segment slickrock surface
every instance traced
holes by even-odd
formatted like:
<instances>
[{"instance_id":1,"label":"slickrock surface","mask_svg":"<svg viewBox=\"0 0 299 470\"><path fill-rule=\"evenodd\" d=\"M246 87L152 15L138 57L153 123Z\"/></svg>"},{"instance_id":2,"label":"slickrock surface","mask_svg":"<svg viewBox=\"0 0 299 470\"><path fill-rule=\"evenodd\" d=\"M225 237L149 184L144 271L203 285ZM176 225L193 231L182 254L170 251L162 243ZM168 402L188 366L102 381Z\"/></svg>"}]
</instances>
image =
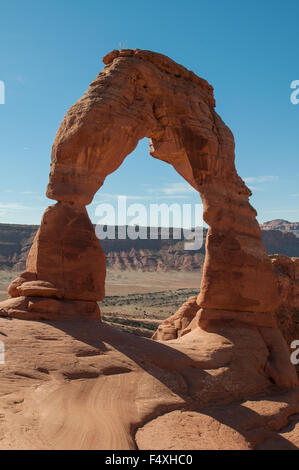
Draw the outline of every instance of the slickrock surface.
<instances>
[{"instance_id":1,"label":"slickrock surface","mask_svg":"<svg viewBox=\"0 0 299 470\"><path fill-rule=\"evenodd\" d=\"M94 321L60 322L49 323L0 318L0 338L5 343L6 365L0 365L0 449L91 449L180 448L271 448L275 445L286 449L298 446L299 432L297 423L299 411L298 388L288 391L278 390L268 375L269 352L259 331L255 328L221 326L216 333L197 329L176 341L158 342L121 332L106 324Z\"/></svg>"},{"instance_id":2,"label":"slickrock surface","mask_svg":"<svg viewBox=\"0 0 299 470\"><path fill-rule=\"evenodd\" d=\"M136 440L139 449L171 450L175 449L202 450L299 450L299 425L298 402L299 395L298 391L282 394L271 395L254 400L239 401L220 407L208 407L202 410L194 411L184 411L180 410L169 412L151 421L137 431Z\"/></svg>"}]
</instances>

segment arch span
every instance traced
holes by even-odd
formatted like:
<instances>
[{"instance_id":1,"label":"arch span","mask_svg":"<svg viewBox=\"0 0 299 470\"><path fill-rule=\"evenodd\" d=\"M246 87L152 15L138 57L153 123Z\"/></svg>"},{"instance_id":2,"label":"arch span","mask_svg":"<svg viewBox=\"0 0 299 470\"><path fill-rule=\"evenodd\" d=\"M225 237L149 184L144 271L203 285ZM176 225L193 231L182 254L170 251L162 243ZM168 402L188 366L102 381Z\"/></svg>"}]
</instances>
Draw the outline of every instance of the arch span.
<instances>
[{"instance_id":1,"label":"arch span","mask_svg":"<svg viewBox=\"0 0 299 470\"><path fill-rule=\"evenodd\" d=\"M103 58L105 67L82 97L67 112L58 131L53 145L50 179L46 195L59 202L47 209L28 258L26 272L11 284L9 291L15 303L9 305L15 316L21 311L34 316L42 315L49 318L58 318L75 310L79 316L97 317L98 313L95 302L104 298L105 258L85 209L110 173L115 172L126 156L133 151L140 139L150 137L151 156L169 163L200 193L204 207L204 219L210 227L207 238L206 257L201 288L197 301L203 322L213 318L237 319L262 326L274 325L273 314L277 308L278 294L272 266L261 240L261 234L255 211L249 203L250 191L236 172L233 135L215 111L213 89L207 82L165 56L148 51L138 50L113 51Z\"/></svg>"}]
</instances>

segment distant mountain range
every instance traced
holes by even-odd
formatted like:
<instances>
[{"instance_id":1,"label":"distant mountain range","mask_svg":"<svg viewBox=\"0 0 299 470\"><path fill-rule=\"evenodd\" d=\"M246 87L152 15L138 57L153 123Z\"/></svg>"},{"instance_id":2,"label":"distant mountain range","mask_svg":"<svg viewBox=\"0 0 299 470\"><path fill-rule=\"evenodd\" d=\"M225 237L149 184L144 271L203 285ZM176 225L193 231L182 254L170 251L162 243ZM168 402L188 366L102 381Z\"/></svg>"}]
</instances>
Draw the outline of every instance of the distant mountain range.
<instances>
[{"instance_id":1,"label":"distant mountain range","mask_svg":"<svg viewBox=\"0 0 299 470\"><path fill-rule=\"evenodd\" d=\"M201 269L204 260L205 252L204 244L200 250L190 251L184 249L184 240L171 239L159 239L155 240L149 239L102 240L101 243L106 255L107 267L123 270L164 271L172 270L191 271ZM0 269L12 269L20 271L24 270L27 256L38 227L34 225L24 225L0 224ZM299 223L292 223L280 219L267 222L261 225L263 242L269 254L283 254L294 257L299 257ZM206 233L204 228L204 242Z\"/></svg>"}]
</instances>

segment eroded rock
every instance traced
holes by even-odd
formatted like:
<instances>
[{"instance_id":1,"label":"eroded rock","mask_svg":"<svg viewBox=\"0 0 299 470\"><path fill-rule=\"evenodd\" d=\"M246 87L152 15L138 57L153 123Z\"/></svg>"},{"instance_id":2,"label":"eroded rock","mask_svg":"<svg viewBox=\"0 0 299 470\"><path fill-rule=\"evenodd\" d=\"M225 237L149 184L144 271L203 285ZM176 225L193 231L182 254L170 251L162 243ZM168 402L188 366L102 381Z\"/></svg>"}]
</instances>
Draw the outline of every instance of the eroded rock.
<instances>
[{"instance_id":1,"label":"eroded rock","mask_svg":"<svg viewBox=\"0 0 299 470\"><path fill-rule=\"evenodd\" d=\"M279 294L279 305L277 313L277 318L279 325L288 344L290 346L293 340L299 340L299 258L292 258L282 255L271 255L270 257L274 267L277 279L277 283Z\"/></svg>"}]
</instances>

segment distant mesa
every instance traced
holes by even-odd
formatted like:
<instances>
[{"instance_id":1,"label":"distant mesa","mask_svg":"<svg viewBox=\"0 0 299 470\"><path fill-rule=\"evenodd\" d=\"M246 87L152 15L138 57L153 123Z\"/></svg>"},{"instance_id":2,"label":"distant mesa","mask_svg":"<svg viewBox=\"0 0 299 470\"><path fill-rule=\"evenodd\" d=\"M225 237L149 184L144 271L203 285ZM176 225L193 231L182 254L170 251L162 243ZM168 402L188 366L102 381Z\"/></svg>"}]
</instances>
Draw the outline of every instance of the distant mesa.
<instances>
[{"instance_id":1,"label":"distant mesa","mask_svg":"<svg viewBox=\"0 0 299 470\"><path fill-rule=\"evenodd\" d=\"M280 219L276 219L264 223L262 224L261 225L262 230L279 230L285 232L290 232L294 233L298 238L299 236L299 222L290 222L286 220Z\"/></svg>"}]
</instances>

